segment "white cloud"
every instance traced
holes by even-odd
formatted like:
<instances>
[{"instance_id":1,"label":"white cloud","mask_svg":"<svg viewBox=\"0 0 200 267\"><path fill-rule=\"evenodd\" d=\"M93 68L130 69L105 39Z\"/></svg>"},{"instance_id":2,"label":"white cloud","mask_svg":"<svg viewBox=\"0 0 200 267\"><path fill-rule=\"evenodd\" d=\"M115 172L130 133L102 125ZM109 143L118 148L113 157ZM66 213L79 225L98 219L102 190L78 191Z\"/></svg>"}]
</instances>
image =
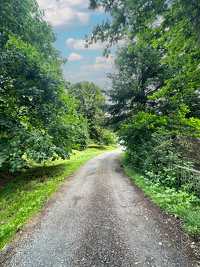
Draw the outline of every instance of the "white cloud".
<instances>
[{"instance_id":1,"label":"white cloud","mask_svg":"<svg viewBox=\"0 0 200 267\"><path fill-rule=\"evenodd\" d=\"M99 56L95 58L95 63L98 64L106 61L106 58L104 58Z\"/></svg>"},{"instance_id":2,"label":"white cloud","mask_svg":"<svg viewBox=\"0 0 200 267\"><path fill-rule=\"evenodd\" d=\"M114 61L115 56L112 54L111 54L107 57L109 58L103 57L101 57L99 56L95 58L95 62L96 64L100 64L100 63L104 62L108 64L112 64Z\"/></svg>"},{"instance_id":3,"label":"white cloud","mask_svg":"<svg viewBox=\"0 0 200 267\"><path fill-rule=\"evenodd\" d=\"M74 44L75 40L72 38L68 38L66 42L66 44L70 47L72 47Z\"/></svg>"},{"instance_id":4,"label":"white cloud","mask_svg":"<svg viewBox=\"0 0 200 267\"><path fill-rule=\"evenodd\" d=\"M88 10L89 2L89 0L58 0L60 1L52 0L37 0L38 3L40 8L45 10L45 20L51 22L52 26L56 28L58 30L73 30L78 28L82 28L89 27L91 22L90 20L90 16L92 12Z\"/></svg>"},{"instance_id":5,"label":"white cloud","mask_svg":"<svg viewBox=\"0 0 200 267\"><path fill-rule=\"evenodd\" d=\"M74 48L76 50L99 50L103 48L105 48L107 43L101 43L99 40L98 42L91 45L90 44L88 48L85 47L86 41L82 39L78 39L76 40L72 38L68 38L66 42L67 46L70 48Z\"/></svg>"},{"instance_id":6,"label":"white cloud","mask_svg":"<svg viewBox=\"0 0 200 267\"><path fill-rule=\"evenodd\" d=\"M119 40L116 45L118 47L122 47L127 41L127 39L121 39L123 40Z\"/></svg>"},{"instance_id":7,"label":"white cloud","mask_svg":"<svg viewBox=\"0 0 200 267\"><path fill-rule=\"evenodd\" d=\"M97 85L101 87L104 87L105 85L105 83L109 83L109 79L105 77L105 74L101 72L94 72L96 73L89 71L80 71L76 72L68 71L64 71L64 73L66 80L72 83L72 84L81 81L86 81L93 82Z\"/></svg>"},{"instance_id":8,"label":"white cloud","mask_svg":"<svg viewBox=\"0 0 200 267\"><path fill-rule=\"evenodd\" d=\"M66 79L66 80L72 82L72 79L76 79L77 77L77 76L76 72L70 71L63 71L64 75Z\"/></svg>"},{"instance_id":9,"label":"white cloud","mask_svg":"<svg viewBox=\"0 0 200 267\"><path fill-rule=\"evenodd\" d=\"M86 41L82 39L76 39L76 40L72 38L68 38L66 41L66 45L70 48L74 48L76 50L98 50L106 48L106 47L109 43L110 42L106 41L102 43L100 40L95 43L91 44L88 48L85 47L86 43ZM117 44L114 46L112 47L121 47L126 43L126 39L122 39L124 40L119 40Z\"/></svg>"},{"instance_id":10,"label":"white cloud","mask_svg":"<svg viewBox=\"0 0 200 267\"><path fill-rule=\"evenodd\" d=\"M96 64L92 65L87 65L81 66L80 70L81 69L83 71L88 70L86 71L94 72L98 72L96 71L101 72L105 72L103 71L108 70L112 68L112 65L102 64Z\"/></svg>"},{"instance_id":11,"label":"white cloud","mask_svg":"<svg viewBox=\"0 0 200 267\"><path fill-rule=\"evenodd\" d=\"M83 59L83 55L80 55L76 53L71 53L68 58L69 61L75 61L82 60Z\"/></svg>"},{"instance_id":12,"label":"white cloud","mask_svg":"<svg viewBox=\"0 0 200 267\"><path fill-rule=\"evenodd\" d=\"M105 71L109 71L113 66L114 59L114 55L110 54L108 58L99 56L95 58L95 64L93 65L85 65L80 67L81 72L85 72L86 71L90 73L104 73Z\"/></svg>"}]
</instances>

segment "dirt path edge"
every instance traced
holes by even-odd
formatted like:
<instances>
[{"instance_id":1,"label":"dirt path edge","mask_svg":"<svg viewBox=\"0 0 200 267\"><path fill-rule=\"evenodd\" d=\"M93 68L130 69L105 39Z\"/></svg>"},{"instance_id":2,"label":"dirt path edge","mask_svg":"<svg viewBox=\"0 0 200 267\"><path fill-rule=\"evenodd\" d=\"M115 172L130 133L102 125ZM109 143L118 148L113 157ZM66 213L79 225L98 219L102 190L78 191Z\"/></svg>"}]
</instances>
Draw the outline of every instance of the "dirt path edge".
<instances>
[{"instance_id":1,"label":"dirt path edge","mask_svg":"<svg viewBox=\"0 0 200 267\"><path fill-rule=\"evenodd\" d=\"M123 171L127 177L128 182L134 187L139 197L138 201L144 205L150 215L154 220L160 231L165 237L167 240L171 240L174 246L182 248L186 253L188 258L192 264L196 267L200 267L200 242L199 238L192 237L183 231L182 224L183 222L179 219L168 213L152 201L152 200L149 196L145 195L143 191L136 185L134 179L129 176L121 165L121 171Z\"/></svg>"},{"instance_id":2,"label":"dirt path edge","mask_svg":"<svg viewBox=\"0 0 200 267\"><path fill-rule=\"evenodd\" d=\"M134 180L127 175L122 167L118 167L119 172L123 172L126 177L127 182L131 184L137 192L138 196L137 201L145 207L150 215L154 220L160 231L160 233L164 235L166 239L170 240L174 247L181 247L185 251L188 258L191 263L196 267L200 267L200 242L187 234L182 230L181 221L175 218L171 215L166 212L161 208L154 203L148 196L144 195L144 192L135 184ZM70 184L70 182L79 170L77 170L74 174L70 175L56 191L52 195L45 203L42 209L30 220L27 223L19 232L17 232L12 241L9 242L0 252L0 266L4 266L4 263L9 261L13 256L15 254L14 250L18 242L22 243L28 236L32 234L35 228L40 226L41 223L52 209L58 197L62 196L66 187ZM120 166L120 159L119 161L119 166Z\"/></svg>"}]
</instances>

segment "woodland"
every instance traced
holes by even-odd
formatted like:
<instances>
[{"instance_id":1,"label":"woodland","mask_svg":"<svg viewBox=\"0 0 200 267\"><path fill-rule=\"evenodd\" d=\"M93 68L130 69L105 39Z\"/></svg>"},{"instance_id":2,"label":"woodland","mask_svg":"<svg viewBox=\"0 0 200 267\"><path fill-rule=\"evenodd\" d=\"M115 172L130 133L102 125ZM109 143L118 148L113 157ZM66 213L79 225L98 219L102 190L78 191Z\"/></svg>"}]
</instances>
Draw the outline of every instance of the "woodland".
<instances>
[{"instance_id":1,"label":"woodland","mask_svg":"<svg viewBox=\"0 0 200 267\"><path fill-rule=\"evenodd\" d=\"M182 194L181 202L186 197L190 198L189 204L199 208L198 192L200 184L190 184L180 188L174 175L166 166L169 162L193 169L200 169L200 13L200 2L196 0L157 0L153 1L141 0L90 0L89 9L94 10L100 7L112 17L111 21L103 21L101 25L95 26L90 37L86 36L86 46L98 41L107 42L107 46L104 52L104 57L109 55L111 46L116 44L120 40L124 40L124 45L116 51L113 72L106 74L111 82L111 88L101 88L94 84L86 81L71 84L64 79L62 67L67 61L61 57L61 53L53 47L56 37L50 24L44 20L44 12L40 10L35 0L9 0L0 2L0 159L0 170L13 172L25 168L29 159L39 164L44 162L70 158L73 149L83 150L92 144L100 144L111 145L122 139L126 149L121 162L124 166L144 175L153 184L167 189L169 193ZM200 223L191 227L191 233L200 231Z\"/></svg>"},{"instance_id":2,"label":"woodland","mask_svg":"<svg viewBox=\"0 0 200 267\"><path fill-rule=\"evenodd\" d=\"M1 85L0 90L0 122L1 128L0 137L0 168L15 171L25 166L27 159L31 159L38 163L59 158L65 159L69 157L73 148L77 148L82 149L88 146L90 139L94 139L94 142L108 143L116 142L112 132L102 130L105 113L105 99L102 95L101 89L92 83L84 82L71 85L63 78L63 74L61 66L67 62L53 46L56 39L51 26L43 19L44 15L43 11L39 10L36 0L27 1L9 0L0 3L0 63L1 67L0 72L0 81Z\"/></svg>"}]
</instances>

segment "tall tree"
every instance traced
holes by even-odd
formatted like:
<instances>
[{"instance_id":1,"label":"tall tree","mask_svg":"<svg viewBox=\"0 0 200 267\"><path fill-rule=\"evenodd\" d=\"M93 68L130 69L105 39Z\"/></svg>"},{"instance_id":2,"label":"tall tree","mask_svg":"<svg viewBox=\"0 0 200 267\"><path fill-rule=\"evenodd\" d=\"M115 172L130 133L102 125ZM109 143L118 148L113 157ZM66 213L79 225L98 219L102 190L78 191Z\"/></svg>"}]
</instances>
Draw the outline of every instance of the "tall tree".
<instances>
[{"instance_id":1,"label":"tall tree","mask_svg":"<svg viewBox=\"0 0 200 267\"><path fill-rule=\"evenodd\" d=\"M105 103L105 99L102 94L101 88L93 83L90 83L86 81L82 82L80 82L76 83L69 88L68 91L69 94L74 94L79 103L76 109L79 114L82 114L83 117L87 119L88 124L89 128L90 138L98 140L99 136L98 131L100 125L101 127L103 123L103 119L105 116L105 110L106 106Z\"/></svg>"},{"instance_id":2,"label":"tall tree","mask_svg":"<svg viewBox=\"0 0 200 267\"><path fill-rule=\"evenodd\" d=\"M166 56L163 60L163 62L174 66L175 68L181 66L179 73L174 77L168 80L162 90L156 93L155 98L164 97L172 93L176 93L174 98L181 100L182 96L188 94L193 93L200 87L200 70L199 66L200 56L200 2L195 0L157 0L153 1L141 0L129 0L118 2L119 1L97 0L90 0L90 9L95 9L101 6L104 8L105 12L109 12L113 18L112 22L108 21L102 23L102 25L97 25L94 29L91 37L88 41L95 42L98 40L110 42L107 48L118 41L120 39L128 35L130 39L134 39L137 35L141 43L148 43L153 40L156 47L159 44L165 48L167 52Z\"/></svg>"},{"instance_id":3,"label":"tall tree","mask_svg":"<svg viewBox=\"0 0 200 267\"><path fill-rule=\"evenodd\" d=\"M102 94L101 88L93 83L90 83L86 81L82 82L79 82L74 84L68 89L68 93L70 94L74 94L76 98L79 102L79 104L76 109L77 109L78 113L82 114L88 121L90 123L94 120L99 119L104 117L105 113L105 99Z\"/></svg>"},{"instance_id":4,"label":"tall tree","mask_svg":"<svg viewBox=\"0 0 200 267\"><path fill-rule=\"evenodd\" d=\"M140 46L133 42L129 42L117 51L114 67L115 72L107 75L112 81L112 88L107 90L106 93L108 96L111 103L109 110L111 114L110 123L124 122L134 114L140 111L150 110L154 112L153 110L158 109L157 102L150 100L148 97L162 88L166 79L173 75L176 70L171 68L166 64L161 64L160 62L165 53L164 49L158 47L154 49L152 45L146 45Z\"/></svg>"},{"instance_id":5,"label":"tall tree","mask_svg":"<svg viewBox=\"0 0 200 267\"><path fill-rule=\"evenodd\" d=\"M43 20L43 12L38 9L38 3L34 0L9 0L0 2L0 40L1 44L0 49L0 126L0 168L5 162L11 165L11 171L23 166L24 162L22 155L26 154L29 157L39 161L53 157L60 156L65 159L71 150L71 147L74 142L74 125L79 123L76 113L74 100L67 95L64 89L66 84L63 78L61 66L66 61L60 58L60 53L53 48L52 44L56 39L49 24Z\"/></svg>"}]
</instances>

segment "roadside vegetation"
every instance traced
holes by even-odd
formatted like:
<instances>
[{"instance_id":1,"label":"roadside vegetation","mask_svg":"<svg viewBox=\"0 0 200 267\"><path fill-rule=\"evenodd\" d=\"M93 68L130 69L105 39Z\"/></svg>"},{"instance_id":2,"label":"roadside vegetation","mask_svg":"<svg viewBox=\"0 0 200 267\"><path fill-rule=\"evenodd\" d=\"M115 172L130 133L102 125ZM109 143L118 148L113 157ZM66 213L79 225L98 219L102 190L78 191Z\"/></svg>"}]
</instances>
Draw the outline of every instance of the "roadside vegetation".
<instances>
[{"instance_id":1,"label":"roadside vegetation","mask_svg":"<svg viewBox=\"0 0 200 267\"><path fill-rule=\"evenodd\" d=\"M191 152L193 143L198 144L199 136L200 123L199 119L191 118L185 118L184 110L167 116L159 116L155 114L149 114L144 112L140 112L136 115L132 116L132 121L125 125L122 125L118 133L120 137L124 142L126 149L121 159L126 172L145 193L151 197L153 201L165 210L170 213L181 219L183 223L182 225L184 230L191 235L199 238L200 234L200 201L199 197L200 181L195 182L186 175L181 181L179 171L179 180L177 176L177 170L168 168L168 163L173 163L183 167L194 168L194 162L188 161L188 156ZM194 158L189 158L193 160Z\"/></svg>"},{"instance_id":2,"label":"roadside vegetation","mask_svg":"<svg viewBox=\"0 0 200 267\"><path fill-rule=\"evenodd\" d=\"M150 196L153 201L159 206L169 213L173 215L177 218L181 219L182 223L183 230L184 230L189 234L194 237L198 240L200 235L200 199L196 196L194 194L188 193L183 188L178 190L176 188L170 187L164 185L158 181L156 182L149 179L149 177L136 171L129 165L127 165L125 158L125 154L122 154L121 158L121 162L124 167L126 173L134 180L136 185L142 189L146 195Z\"/></svg>"},{"instance_id":3,"label":"roadside vegetation","mask_svg":"<svg viewBox=\"0 0 200 267\"><path fill-rule=\"evenodd\" d=\"M100 87L88 82L83 82L72 85L64 79L63 71L61 67L67 60L62 58L60 52L53 47L56 37L50 24L44 20L44 12L38 8L38 4L36 0L8 0L0 3L0 34L1 38L0 43L0 156L0 170L8 169L12 172L24 167L26 162L24 156L29 159L39 163L46 161L50 158L54 160L59 158L66 159L70 157L72 149L83 149L88 147L91 141L90 139L99 144L104 143L101 133L106 130L110 131L109 127L105 128L104 118L106 110L105 99L102 95L102 91Z\"/></svg>"},{"instance_id":4,"label":"roadside vegetation","mask_svg":"<svg viewBox=\"0 0 200 267\"><path fill-rule=\"evenodd\" d=\"M127 40L124 45L116 52L113 72L107 74L112 84L111 88L104 89L105 94L112 104L108 106L109 117L107 121L118 134L126 149L121 161L126 169L147 194L149 194L156 203L169 212L183 219L185 229L192 235L198 235L200 231L200 206L199 198L200 182L198 177L195 181L184 175L184 183L180 183L174 170L167 167L173 164L192 169L199 169L200 163L200 44L200 34L199 30L200 24L200 3L195 0L175 0L137 1L129 0L121 2L102 0L90 0L90 9L94 10L101 6L111 15L112 19L94 27L91 37L87 38L88 47L91 43L99 41L108 42L103 55L109 55L109 48L120 40Z\"/></svg>"},{"instance_id":5,"label":"roadside vegetation","mask_svg":"<svg viewBox=\"0 0 200 267\"><path fill-rule=\"evenodd\" d=\"M44 20L44 11L40 10L36 0L8 0L0 3L0 106L0 247L2 248L12 237L42 206L45 201L67 177L89 159L99 154L117 148L113 146L108 147L103 145L113 145L117 143L116 134L105 124L105 120L107 107L105 103L106 99L102 96L102 89L93 83L85 82L80 82L73 85L66 81L63 74L62 66L67 60L62 58L60 52L53 47L56 37L50 24Z\"/></svg>"},{"instance_id":6,"label":"roadside vegetation","mask_svg":"<svg viewBox=\"0 0 200 267\"><path fill-rule=\"evenodd\" d=\"M41 209L45 201L62 183L68 176L76 171L79 167L90 159L100 154L119 148L118 146L104 146L92 145L92 147L82 151L73 150L74 155L68 160L64 160L60 159L49 163L44 166L40 164L34 164L33 162L29 162L32 168L24 169L17 173L17 177L12 180L4 187L0 188L0 248L2 248L9 241L10 241L16 232L21 229L24 224L35 214ZM5 180L10 178L9 172L4 172L3 174Z\"/></svg>"}]
</instances>

